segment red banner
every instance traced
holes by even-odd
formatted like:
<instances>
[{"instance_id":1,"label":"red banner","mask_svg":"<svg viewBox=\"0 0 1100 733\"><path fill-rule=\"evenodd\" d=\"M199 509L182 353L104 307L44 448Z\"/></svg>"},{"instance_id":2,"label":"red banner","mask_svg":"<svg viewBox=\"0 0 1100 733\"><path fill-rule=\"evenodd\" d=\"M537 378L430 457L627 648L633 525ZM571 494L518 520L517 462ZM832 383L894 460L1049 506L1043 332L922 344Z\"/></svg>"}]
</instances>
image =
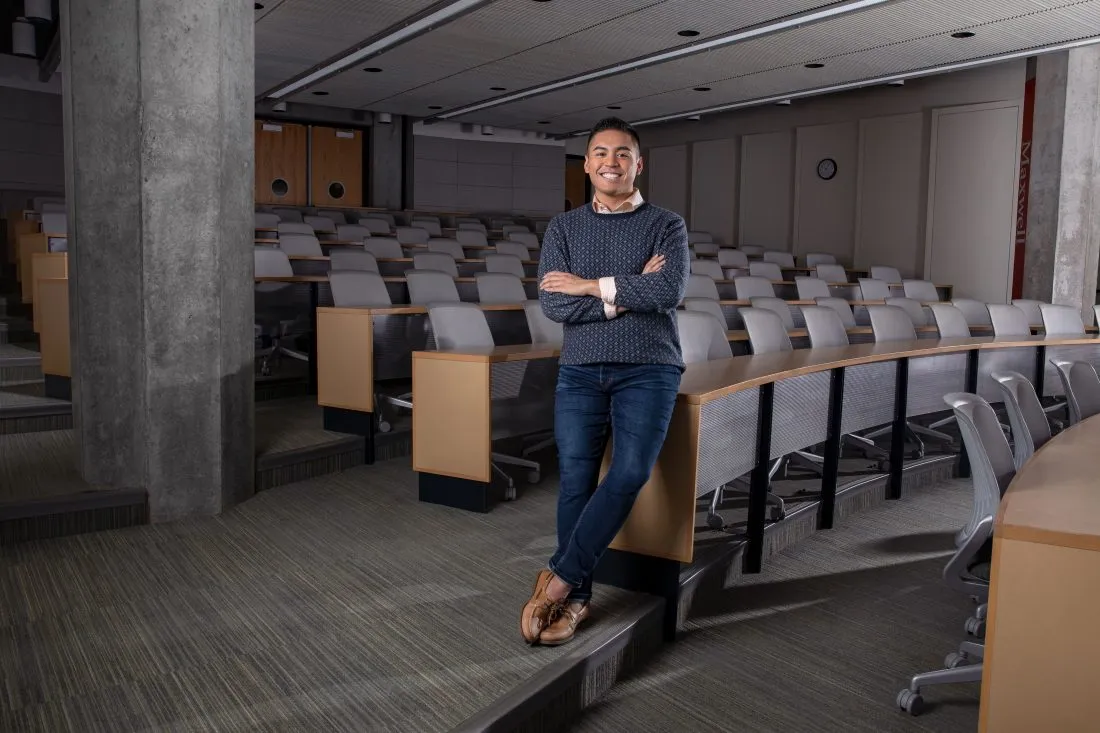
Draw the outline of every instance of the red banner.
<instances>
[{"instance_id":1,"label":"red banner","mask_svg":"<svg viewBox=\"0 0 1100 733\"><path fill-rule=\"evenodd\" d=\"M1021 298L1025 266L1025 256L1027 227L1033 127L1033 118L1035 94L1035 78L1026 80L1024 102L1017 210L1012 292L1012 298Z\"/></svg>"}]
</instances>

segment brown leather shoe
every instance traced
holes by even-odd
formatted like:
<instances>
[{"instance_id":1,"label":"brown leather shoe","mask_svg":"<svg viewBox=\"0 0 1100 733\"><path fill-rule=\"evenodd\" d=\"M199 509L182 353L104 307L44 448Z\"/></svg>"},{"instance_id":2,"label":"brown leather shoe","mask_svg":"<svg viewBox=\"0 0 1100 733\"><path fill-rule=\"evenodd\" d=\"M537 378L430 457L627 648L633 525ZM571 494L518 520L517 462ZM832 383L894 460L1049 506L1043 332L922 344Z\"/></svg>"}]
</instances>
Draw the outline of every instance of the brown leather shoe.
<instances>
[{"instance_id":1,"label":"brown leather shoe","mask_svg":"<svg viewBox=\"0 0 1100 733\"><path fill-rule=\"evenodd\" d=\"M544 568L537 576L533 594L521 611L521 633L528 644L534 644L538 642L540 634L547 625L551 612L557 605L547 597L546 591L550 581L554 576L550 570Z\"/></svg>"},{"instance_id":2,"label":"brown leather shoe","mask_svg":"<svg viewBox=\"0 0 1100 733\"><path fill-rule=\"evenodd\" d=\"M555 618L548 627L543 630L539 638L539 643L544 645L553 646L564 644L572 640L577 626L589 617L589 604L585 602L573 601L560 606Z\"/></svg>"}]
</instances>

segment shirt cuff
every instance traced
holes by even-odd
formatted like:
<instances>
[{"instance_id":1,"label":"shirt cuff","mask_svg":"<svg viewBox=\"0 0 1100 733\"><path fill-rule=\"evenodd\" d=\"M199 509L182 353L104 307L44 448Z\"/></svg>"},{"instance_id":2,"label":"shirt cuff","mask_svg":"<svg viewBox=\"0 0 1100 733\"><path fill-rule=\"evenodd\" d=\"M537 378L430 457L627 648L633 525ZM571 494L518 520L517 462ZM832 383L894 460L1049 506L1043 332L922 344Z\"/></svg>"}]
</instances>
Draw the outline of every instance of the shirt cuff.
<instances>
[{"instance_id":1,"label":"shirt cuff","mask_svg":"<svg viewBox=\"0 0 1100 733\"><path fill-rule=\"evenodd\" d=\"M605 316L608 320L615 318L618 314L618 310L617 306L605 303L603 305Z\"/></svg>"},{"instance_id":2,"label":"shirt cuff","mask_svg":"<svg viewBox=\"0 0 1100 733\"><path fill-rule=\"evenodd\" d=\"M617 292L614 276L600 277L598 281L602 301L609 306L614 306Z\"/></svg>"}]
</instances>

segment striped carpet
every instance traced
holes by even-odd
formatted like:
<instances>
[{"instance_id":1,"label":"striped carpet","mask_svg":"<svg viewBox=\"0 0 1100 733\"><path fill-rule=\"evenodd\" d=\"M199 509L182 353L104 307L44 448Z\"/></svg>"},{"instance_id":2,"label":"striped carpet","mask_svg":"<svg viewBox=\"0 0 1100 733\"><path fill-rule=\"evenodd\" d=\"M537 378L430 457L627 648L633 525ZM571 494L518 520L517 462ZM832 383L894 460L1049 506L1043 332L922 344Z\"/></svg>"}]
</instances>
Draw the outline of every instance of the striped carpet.
<instances>
[{"instance_id":1,"label":"striped carpet","mask_svg":"<svg viewBox=\"0 0 1100 733\"><path fill-rule=\"evenodd\" d=\"M928 687L923 696L932 709L917 719L897 711L893 700L914 673L940 668L944 657L964 639L963 622L973 609L968 600L943 585L940 575L952 549L952 535L965 520L971 503L970 483L954 479L898 501L879 505L838 525L834 531L820 532L773 558L760 575L743 577L741 584L696 604L681 639L583 715L574 729L583 733L765 731L781 733L932 731L942 733L977 729L978 685Z\"/></svg>"},{"instance_id":2,"label":"striped carpet","mask_svg":"<svg viewBox=\"0 0 1100 733\"><path fill-rule=\"evenodd\" d=\"M220 517L100 533L0 548L0 731L224 731L251 730L444 731L469 717L552 661L579 647L528 648L518 636L518 612L536 572L554 546L554 481L521 490L520 499L481 516L417 502L415 479L405 458L265 492ZM625 592L600 588L599 626L611 628L635 599Z\"/></svg>"}]
</instances>

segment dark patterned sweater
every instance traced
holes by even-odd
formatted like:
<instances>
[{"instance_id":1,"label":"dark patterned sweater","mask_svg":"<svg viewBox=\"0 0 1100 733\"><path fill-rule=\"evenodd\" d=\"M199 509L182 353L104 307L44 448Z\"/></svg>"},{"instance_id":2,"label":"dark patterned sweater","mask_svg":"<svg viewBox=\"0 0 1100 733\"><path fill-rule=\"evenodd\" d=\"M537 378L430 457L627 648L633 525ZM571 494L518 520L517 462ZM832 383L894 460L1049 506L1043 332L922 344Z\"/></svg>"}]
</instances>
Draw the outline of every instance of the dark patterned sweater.
<instances>
[{"instance_id":1,"label":"dark patterned sweater","mask_svg":"<svg viewBox=\"0 0 1100 733\"><path fill-rule=\"evenodd\" d=\"M645 202L630 213L597 214L590 203L553 217L543 238L538 276L554 271L568 272L587 279L615 276L615 304L628 310L610 319L600 298L539 291L541 306L547 317L563 324L564 340L559 363L566 365L609 363L683 365L675 311L684 294L690 265L686 224L678 214ZM645 263L655 254L664 254L666 259L661 272L641 274Z\"/></svg>"}]
</instances>

